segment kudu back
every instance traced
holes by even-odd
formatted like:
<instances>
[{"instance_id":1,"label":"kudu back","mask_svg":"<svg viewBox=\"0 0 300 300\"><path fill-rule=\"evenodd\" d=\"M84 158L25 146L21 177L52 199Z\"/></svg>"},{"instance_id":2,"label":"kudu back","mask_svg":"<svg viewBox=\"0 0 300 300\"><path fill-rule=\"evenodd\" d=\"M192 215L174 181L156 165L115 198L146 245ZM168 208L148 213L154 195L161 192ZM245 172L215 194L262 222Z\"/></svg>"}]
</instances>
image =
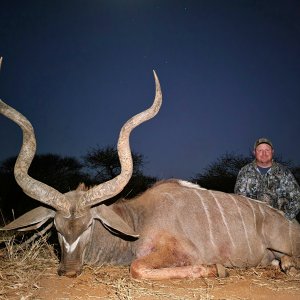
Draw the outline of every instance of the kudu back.
<instances>
[{"instance_id":1,"label":"kudu back","mask_svg":"<svg viewBox=\"0 0 300 300\"><path fill-rule=\"evenodd\" d=\"M23 143L14 169L15 179L26 194L44 205L30 211L1 229L4 230L30 230L37 229L48 221L54 219L61 249L61 258L58 270L59 275L75 276L81 273L84 264L94 265L111 264L130 264L130 271L133 278L157 279L180 278L191 278L213 276L226 276L226 267L241 267L266 266L274 259L281 260L281 267L284 271L300 267L300 226L296 221L292 222L288 220L278 211L261 202L237 195L207 190L189 182L175 179L160 181L141 195L131 200L120 200L108 206L103 202L118 194L126 186L132 175L133 165L129 141L130 132L140 124L154 117L160 109L162 98L159 80L154 72L156 89L155 98L151 107L128 120L121 129L118 144L118 151L121 167L121 173L114 178L87 190L82 184L76 190L63 194L51 187L29 176L28 171L36 151L36 142L32 125L23 115L0 100L0 112L19 125L23 132Z\"/></svg>"}]
</instances>

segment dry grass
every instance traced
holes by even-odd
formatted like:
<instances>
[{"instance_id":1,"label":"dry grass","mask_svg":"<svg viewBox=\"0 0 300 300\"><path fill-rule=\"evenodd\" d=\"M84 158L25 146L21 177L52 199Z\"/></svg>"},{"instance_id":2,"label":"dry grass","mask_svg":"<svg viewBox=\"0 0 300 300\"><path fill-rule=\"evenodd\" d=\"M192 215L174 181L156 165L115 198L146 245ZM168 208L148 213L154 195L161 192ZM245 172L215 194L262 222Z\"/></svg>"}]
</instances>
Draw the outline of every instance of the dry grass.
<instances>
[{"instance_id":1,"label":"dry grass","mask_svg":"<svg viewBox=\"0 0 300 300\"><path fill-rule=\"evenodd\" d=\"M141 281L134 280L129 276L128 267L105 266L93 267L85 266L82 276L75 278L58 277L56 273L58 262L53 246L47 243L48 236L41 237L30 243L17 243L15 236L0 232L0 241L4 247L0 253L0 299L87 299L115 299L124 300L141 299L150 300L154 299L195 300L213 300L217 299L228 300L255 299L244 293L239 294L242 285L247 283L247 288L253 292L262 290L271 295L278 293L285 295L300 295L300 274L289 276L274 268L261 269L257 268L245 269L229 269L230 276L226 278L214 278L187 280ZM234 291L230 295L229 290Z\"/></svg>"},{"instance_id":2,"label":"dry grass","mask_svg":"<svg viewBox=\"0 0 300 300\"><path fill-rule=\"evenodd\" d=\"M16 235L9 235L8 233L2 232L0 238L1 244L6 246L0 250L0 299L12 299L18 297L18 299L28 299L32 296L32 291L39 288L38 281L47 271L50 268L58 262L52 246L47 243L48 234L30 243L16 242Z\"/></svg>"},{"instance_id":3,"label":"dry grass","mask_svg":"<svg viewBox=\"0 0 300 300\"><path fill-rule=\"evenodd\" d=\"M119 299L123 300L144 299L165 299L184 300L191 299L206 300L210 299L209 294L210 287L206 284L201 287L186 287L195 280L184 280L187 286L182 286L182 280L151 281L149 280L134 280L129 276L128 267L109 267L109 269L101 267L97 267L95 268L89 268L93 275L91 285L97 285L101 284L112 290L112 294L102 299ZM86 267L86 272L88 267Z\"/></svg>"}]
</instances>

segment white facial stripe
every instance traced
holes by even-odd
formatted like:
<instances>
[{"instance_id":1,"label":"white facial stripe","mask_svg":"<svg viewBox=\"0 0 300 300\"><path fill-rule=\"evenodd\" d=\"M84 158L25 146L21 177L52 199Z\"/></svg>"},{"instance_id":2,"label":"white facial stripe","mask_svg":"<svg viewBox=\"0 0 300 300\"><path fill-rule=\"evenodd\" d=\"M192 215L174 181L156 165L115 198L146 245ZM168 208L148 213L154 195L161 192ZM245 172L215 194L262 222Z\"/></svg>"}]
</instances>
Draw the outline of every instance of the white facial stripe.
<instances>
[{"instance_id":1,"label":"white facial stripe","mask_svg":"<svg viewBox=\"0 0 300 300\"><path fill-rule=\"evenodd\" d=\"M64 242L64 245L68 253L72 253L75 249L77 246L80 239L80 236L77 238L75 242L70 245L65 239L62 235L62 237Z\"/></svg>"}]
</instances>

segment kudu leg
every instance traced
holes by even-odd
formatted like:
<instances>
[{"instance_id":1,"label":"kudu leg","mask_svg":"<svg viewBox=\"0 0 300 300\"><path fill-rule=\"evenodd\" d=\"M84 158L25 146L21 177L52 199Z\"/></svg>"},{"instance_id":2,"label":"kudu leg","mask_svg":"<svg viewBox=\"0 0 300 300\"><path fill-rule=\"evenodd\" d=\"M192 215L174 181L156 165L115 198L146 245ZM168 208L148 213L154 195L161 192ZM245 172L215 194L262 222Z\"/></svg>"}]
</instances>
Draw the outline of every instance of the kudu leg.
<instances>
[{"instance_id":1,"label":"kudu leg","mask_svg":"<svg viewBox=\"0 0 300 300\"><path fill-rule=\"evenodd\" d=\"M199 265L179 267L172 267L157 269L152 269L145 265L139 261L135 261L131 267L131 276L136 279L145 279L154 280L173 279L191 278L208 277L217 277L218 275L217 266L209 266Z\"/></svg>"},{"instance_id":2,"label":"kudu leg","mask_svg":"<svg viewBox=\"0 0 300 300\"><path fill-rule=\"evenodd\" d=\"M166 239L163 243L159 243L151 253L143 257L137 259L132 262L130 269L131 276L136 279L148 279L153 280L190 278L209 277L226 277L227 275L225 268L221 265L208 265L192 264L192 258L180 248L177 242L170 238L167 242Z\"/></svg>"}]
</instances>

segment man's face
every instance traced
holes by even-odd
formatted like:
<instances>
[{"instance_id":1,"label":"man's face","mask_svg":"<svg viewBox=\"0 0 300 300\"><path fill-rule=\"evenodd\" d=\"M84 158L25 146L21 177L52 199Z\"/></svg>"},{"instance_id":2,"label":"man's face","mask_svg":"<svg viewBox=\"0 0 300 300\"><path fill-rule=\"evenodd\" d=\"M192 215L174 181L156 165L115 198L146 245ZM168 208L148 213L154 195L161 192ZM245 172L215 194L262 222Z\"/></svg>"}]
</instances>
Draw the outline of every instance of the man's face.
<instances>
[{"instance_id":1,"label":"man's face","mask_svg":"<svg viewBox=\"0 0 300 300\"><path fill-rule=\"evenodd\" d=\"M258 164L263 164L263 165L272 163L273 153L274 152L271 146L267 144L261 143L263 144L258 145L254 151L254 153L256 160Z\"/></svg>"}]
</instances>

